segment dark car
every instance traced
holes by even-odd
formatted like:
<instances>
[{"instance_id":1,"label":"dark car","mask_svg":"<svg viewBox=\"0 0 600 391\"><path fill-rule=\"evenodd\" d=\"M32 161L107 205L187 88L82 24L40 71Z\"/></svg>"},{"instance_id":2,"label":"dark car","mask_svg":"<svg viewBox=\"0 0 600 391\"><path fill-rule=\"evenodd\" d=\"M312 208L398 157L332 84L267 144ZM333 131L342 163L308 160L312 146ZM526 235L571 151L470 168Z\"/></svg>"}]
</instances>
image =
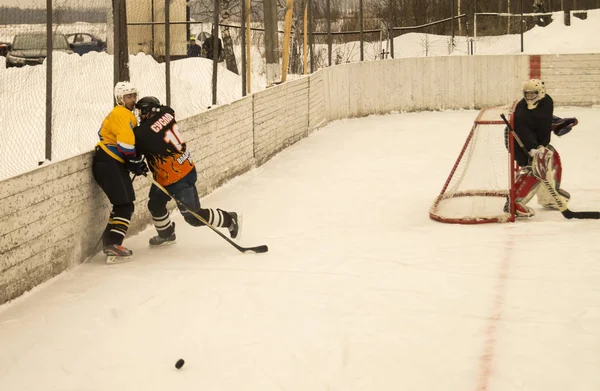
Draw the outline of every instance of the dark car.
<instances>
[{"instance_id":1,"label":"dark car","mask_svg":"<svg viewBox=\"0 0 600 391\"><path fill-rule=\"evenodd\" d=\"M6 55L6 67L21 67L27 65L37 65L42 64L47 55L46 49L47 47L46 33L22 33L15 36ZM67 53L73 53L64 35L63 34L55 33L52 40L54 51L59 51Z\"/></svg>"},{"instance_id":2,"label":"dark car","mask_svg":"<svg viewBox=\"0 0 600 391\"><path fill-rule=\"evenodd\" d=\"M0 56L6 56L7 53L10 48L11 44L7 42L0 42Z\"/></svg>"},{"instance_id":3,"label":"dark car","mask_svg":"<svg viewBox=\"0 0 600 391\"><path fill-rule=\"evenodd\" d=\"M89 33L75 33L71 34L67 34L66 37L68 42L71 46L72 50L80 55L90 52L99 52L106 51L106 42Z\"/></svg>"}]
</instances>

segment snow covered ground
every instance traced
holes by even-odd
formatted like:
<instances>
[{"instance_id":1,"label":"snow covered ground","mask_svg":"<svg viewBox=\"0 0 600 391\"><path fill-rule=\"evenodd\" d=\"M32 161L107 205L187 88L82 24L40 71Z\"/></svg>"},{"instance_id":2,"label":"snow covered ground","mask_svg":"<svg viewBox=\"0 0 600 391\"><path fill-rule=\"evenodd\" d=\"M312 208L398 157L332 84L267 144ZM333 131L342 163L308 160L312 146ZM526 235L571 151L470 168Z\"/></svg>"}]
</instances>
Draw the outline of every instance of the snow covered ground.
<instances>
[{"instance_id":1,"label":"snow covered ground","mask_svg":"<svg viewBox=\"0 0 600 391\"><path fill-rule=\"evenodd\" d=\"M128 264L105 266L100 256L65 273L0 308L0 389L25 391L160 390L313 390L479 390L597 391L600 387L600 279L598 221L569 221L556 212L540 210L530 221L479 226L446 225L429 220L427 211L446 178L475 117L476 111L449 111L443 112L398 114L337 121L303 139L262 166L236 178L202 200L205 205L244 213L243 245L269 244L267 254L241 254L208 229L190 227L176 214L178 244L157 250L146 247L153 228L125 240L137 257ZM564 169L563 187L572 193L572 210L600 210L599 137L600 108L560 108L556 115L577 117L581 123L568 135L552 142L562 154ZM179 357L187 361L180 371L173 367Z\"/></svg>"}]
</instances>

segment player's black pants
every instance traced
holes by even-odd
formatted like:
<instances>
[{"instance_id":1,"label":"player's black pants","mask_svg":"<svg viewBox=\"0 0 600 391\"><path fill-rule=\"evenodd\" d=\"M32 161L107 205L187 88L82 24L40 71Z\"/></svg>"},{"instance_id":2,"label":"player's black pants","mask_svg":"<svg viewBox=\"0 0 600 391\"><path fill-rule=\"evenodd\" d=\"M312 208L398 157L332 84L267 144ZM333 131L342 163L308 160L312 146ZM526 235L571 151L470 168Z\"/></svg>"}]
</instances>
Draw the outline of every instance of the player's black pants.
<instances>
[{"instance_id":1,"label":"player's black pants","mask_svg":"<svg viewBox=\"0 0 600 391\"><path fill-rule=\"evenodd\" d=\"M135 194L129 173L125 168L124 164L119 162L110 156L101 147L96 147L94 153L92 169L94 178L108 198L112 205L112 209L109 220L102 237L104 246L115 244L121 245L129 227L130 222L134 209Z\"/></svg>"},{"instance_id":2,"label":"player's black pants","mask_svg":"<svg viewBox=\"0 0 600 391\"><path fill-rule=\"evenodd\" d=\"M197 179L197 174L195 166L185 177L174 183L164 188L178 200L177 205L183 216L186 222L193 226L201 226L205 224L189 213L188 209L197 214L212 225L219 227L229 227L231 224L231 216L226 212L220 209L202 209L195 184ZM171 235L174 231L174 227L170 220L166 206L171 197L166 194L156 186L152 185L150 189L148 207L153 217L154 224L160 236L165 237Z\"/></svg>"}]
</instances>

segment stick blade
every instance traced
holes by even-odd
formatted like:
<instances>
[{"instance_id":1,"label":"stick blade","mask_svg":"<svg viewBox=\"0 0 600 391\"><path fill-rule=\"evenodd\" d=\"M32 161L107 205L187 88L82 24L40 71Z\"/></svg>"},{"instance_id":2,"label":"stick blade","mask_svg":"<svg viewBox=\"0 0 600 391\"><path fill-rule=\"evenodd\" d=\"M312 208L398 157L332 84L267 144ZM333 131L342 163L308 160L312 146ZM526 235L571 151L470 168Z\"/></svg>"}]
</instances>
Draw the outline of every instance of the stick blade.
<instances>
[{"instance_id":1,"label":"stick blade","mask_svg":"<svg viewBox=\"0 0 600 391\"><path fill-rule=\"evenodd\" d=\"M600 219L600 212L596 211L585 211L575 212L568 209L566 209L566 210L562 212L563 216L568 219Z\"/></svg>"},{"instance_id":2,"label":"stick blade","mask_svg":"<svg viewBox=\"0 0 600 391\"><path fill-rule=\"evenodd\" d=\"M261 245L259 246L253 247L245 249L244 253L245 252L264 253L268 252L268 246L266 245Z\"/></svg>"}]
</instances>

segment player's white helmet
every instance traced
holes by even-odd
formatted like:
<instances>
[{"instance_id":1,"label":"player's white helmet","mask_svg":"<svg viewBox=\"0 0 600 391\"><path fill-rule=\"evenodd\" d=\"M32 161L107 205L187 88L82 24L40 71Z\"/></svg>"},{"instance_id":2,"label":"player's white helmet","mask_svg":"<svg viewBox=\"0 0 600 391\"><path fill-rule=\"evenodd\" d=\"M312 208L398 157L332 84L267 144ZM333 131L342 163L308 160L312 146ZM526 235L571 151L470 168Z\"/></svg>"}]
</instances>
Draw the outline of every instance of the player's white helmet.
<instances>
[{"instance_id":1,"label":"player's white helmet","mask_svg":"<svg viewBox=\"0 0 600 391\"><path fill-rule=\"evenodd\" d=\"M123 106L123 96L130 94L138 94L138 90L136 86L132 83L128 81L119 82L115 85L114 92L115 99L117 104Z\"/></svg>"},{"instance_id":2,"label":"player's white helmet","mask_svg":"<svg viewBox=\"0 0 600 391\"><path fill-rule=\"evenodd\" d=\"M539 79L533 79L526 81L523 87L523 95L526 102L529 110L533 110L537 105L546 95L546 90L545 85L543 81Z\"/></svg>"}]
</instances>

